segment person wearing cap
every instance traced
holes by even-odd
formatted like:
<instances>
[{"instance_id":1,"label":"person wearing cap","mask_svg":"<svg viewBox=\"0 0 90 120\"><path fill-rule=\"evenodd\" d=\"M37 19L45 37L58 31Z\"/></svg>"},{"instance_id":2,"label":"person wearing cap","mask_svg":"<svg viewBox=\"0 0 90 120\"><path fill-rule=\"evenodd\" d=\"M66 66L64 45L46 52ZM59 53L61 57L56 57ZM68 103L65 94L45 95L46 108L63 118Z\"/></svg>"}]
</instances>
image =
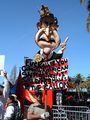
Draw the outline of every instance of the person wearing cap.
<instances>
[{"instance_id":1,"label":"person wearing cap","mask_svg":"<svg viewBox=\"0 0 90 120\"><path fill-rule=\"evenodd\" d=\"M35 96L36 102L30 105L28 109L27 116L27 120L53 120L53 116L52 111L49 107L50 106L47 106L47 110L45 110L45 106L46 105L42 104L42 92L40 91L35 91Z\"/></svg>"}]
</instances>

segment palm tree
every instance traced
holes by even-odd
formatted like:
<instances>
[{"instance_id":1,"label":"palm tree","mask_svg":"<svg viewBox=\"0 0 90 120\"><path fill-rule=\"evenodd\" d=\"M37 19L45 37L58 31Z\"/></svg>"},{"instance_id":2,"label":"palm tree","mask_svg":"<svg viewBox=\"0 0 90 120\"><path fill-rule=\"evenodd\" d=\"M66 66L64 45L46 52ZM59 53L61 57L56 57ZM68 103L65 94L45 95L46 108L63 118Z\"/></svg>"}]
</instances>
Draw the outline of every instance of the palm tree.
<instances>
[{"instance_id":1,"label":"palm tree","mask_svg":"<svg viewBox=\"0 0 90 120\"><path fill-rule=\"evenodd\" d=\"M90 75L88 75L87 79L86 77L87 83L87 89L89 93L90 90Z\"/></svg>"},{"instance_id":2,"label":"palm tree","mask_svg":"<svg viewBox=\"0 0 90 120\"><path fill-rule=\"evenodd\" d=\"M78 94L79 99L80 97L80 88L81 90L80 85L84 78L83 77L80 73L76 75L75 80L76 90Z\"/></svg>"},{"instance_id":3,"label":"palm tree","mask_svg":"<svg viewBox=\"0 0 90 120\"><path fill-rule=\"evenodd\" d=\"M74 78L73 78L69 76L68 79L68 83L67 81L68 86L68 90L73 89L77 88L76 87L74 83Z\"/></svg>"},{"instance_id":4,"label":"palm tree","mask_svg":"<svg viewBox=\"0 0 90 120\"><path fill-rule=\"evenodd\" d=\"M85 1L86 0L80 0L80 2L82 5Z\"/></svg>"},{"instance_id":5,"label":"palm tree","mask_svg":"<svg viewBox=\"0 0 90 120\"><path fill-rule=\"evenodd\" d=\"M87 31L90 32L90 0L88 0L87 9L88 13L87 24ZM86 0L80 0L80 2L82 5L85 1Z\"/></svg>"},{"instance_id":6,"label":"palm tree","mask_svg":"<svg viewBox=\"0 0 90 120\"><path fill-rule=\"evenodd\" d=\"M87 29L89 33L90 31L90 2L89 0L87 8L88 12L88 16L87 23Z\"/></svg>"}]
</instances>

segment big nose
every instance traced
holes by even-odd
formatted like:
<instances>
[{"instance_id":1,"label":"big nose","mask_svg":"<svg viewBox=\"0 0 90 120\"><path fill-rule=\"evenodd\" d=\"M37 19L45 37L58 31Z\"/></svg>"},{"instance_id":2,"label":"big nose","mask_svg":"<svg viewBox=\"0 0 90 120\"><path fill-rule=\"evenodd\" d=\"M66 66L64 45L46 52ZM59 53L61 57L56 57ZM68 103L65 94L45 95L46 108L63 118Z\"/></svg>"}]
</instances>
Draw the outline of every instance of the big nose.
<instances>
[{"instance_id":1,"label":"big nose","mask_svg":"<svg viewBox=\"0 0 90 120\"><path fill-rule=\"evenodd\" d=\"M49 36L50 28L48 26L46 29L46 32L45 32L47 36Z\"/></svg>"}]
</instances>

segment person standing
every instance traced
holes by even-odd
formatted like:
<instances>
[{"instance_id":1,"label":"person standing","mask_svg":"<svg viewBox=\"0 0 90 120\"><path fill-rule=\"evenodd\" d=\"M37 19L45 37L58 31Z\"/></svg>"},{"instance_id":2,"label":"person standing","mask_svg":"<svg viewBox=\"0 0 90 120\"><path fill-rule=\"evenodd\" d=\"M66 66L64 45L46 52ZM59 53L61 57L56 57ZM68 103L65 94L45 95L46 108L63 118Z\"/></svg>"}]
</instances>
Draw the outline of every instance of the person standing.
<instances>
[{"instance_id":1,"label":"person standing","mask_svg":"<svg viewBox=\"0 0 90 120\"><path fill-rule=\"evenodd\" d=\"M5 110L4 109L5 100L3 96L3 87L4 89L3 85L0 85L0 120L3 120Z\"/></svg>"},{"instance_id":2,"label":"person standing","mask_svg":"<svg viewBox=\"0 0 90 120\"><path fill-rule=\"evenodd\" d=\"M6 109L4 117L4 120L14 120L15 108L14 109L15 97L11 95L10 95L7 100L6 105Z\"/></svg>"}]
</instances>

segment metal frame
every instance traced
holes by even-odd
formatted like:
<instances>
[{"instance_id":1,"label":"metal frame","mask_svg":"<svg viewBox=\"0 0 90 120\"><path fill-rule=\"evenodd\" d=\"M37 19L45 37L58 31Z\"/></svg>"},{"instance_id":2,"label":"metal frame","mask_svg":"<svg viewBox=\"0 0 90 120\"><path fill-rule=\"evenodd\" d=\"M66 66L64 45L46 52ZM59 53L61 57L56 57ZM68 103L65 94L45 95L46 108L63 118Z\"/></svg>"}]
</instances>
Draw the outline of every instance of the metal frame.
<instances>
[{"instance_id":1,"label":"metal frame","mask_svg":"<svg viewBox=\"0 0 90 120\"><path fill-rule=\"evenodd\" d=\"M90 109L86 106L67 106L57 105L53 105L53 109L52 107L53 113L53 120L90 120Z\"/></svg>"}]
</instances>

